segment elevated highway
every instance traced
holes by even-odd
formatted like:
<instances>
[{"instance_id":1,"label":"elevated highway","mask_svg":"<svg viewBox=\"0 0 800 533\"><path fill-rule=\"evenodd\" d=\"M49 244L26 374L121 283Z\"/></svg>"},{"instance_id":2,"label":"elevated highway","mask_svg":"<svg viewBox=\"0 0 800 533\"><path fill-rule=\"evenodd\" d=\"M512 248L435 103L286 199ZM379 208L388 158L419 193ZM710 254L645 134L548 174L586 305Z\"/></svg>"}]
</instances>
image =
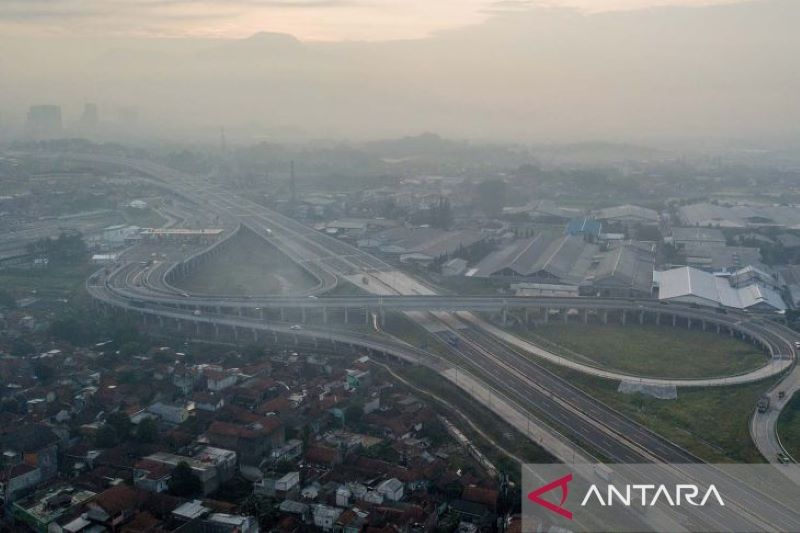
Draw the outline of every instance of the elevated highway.
<instances>
[{"instance_id":1,"label":"elevated highway","mask_svg":"<svg viewBox=\"0 0 800 533\"><path fill-rule=\"evenodd\" d=\"M170 295L170 290L150 292L108 279L94 278L88 285L89 292L103 306L118 309L181 331L207 332L216 337L226 334L240 342L247 336L254 340L269 334L274 342L335 344L358 347L427 366L443 374L469 372L515 408L531 417L537 416L567 440L607 461L685 463L699 460L686 451L598 401L547 370L514 345L485 331L480 325L464 330L445 327L442 334L458 336L461 348L451 348L447 359L383 335L364 335L346 331L307 325L298 330L287 322L262 319L260 312L266 309L309 311L319 309L323 300L344 309L362 308L365 316L387 310L433 316L448 324L454 313L478 310L522 315L533 310L544 311L547 319L556 314L566 320L575 320L574 310L584 317L606 311L639 320L666 316L712 327L726 328L764 345L774 359L789 367L794 360L793 333L767 320L705 311L683 306L665 306L649 301L624 301L496 298L435 297L434 291L371 256L255 204L163 167L117 159L106 162L132 167L184 189L201 204L219 210L232 220L290 247L296 259L313 265L337 278L370 277L371 290L387 292L364 298L285 298L276 304L260 305L277 299L251 300ZM800 521L795 513L766 498L763 502L764 515L753 519L755 524L772 524L774 529L793 529ZM559 455L567 463L571 458ZM756 492L752 498L763 498Z\"/></svg>"}]
</instances>

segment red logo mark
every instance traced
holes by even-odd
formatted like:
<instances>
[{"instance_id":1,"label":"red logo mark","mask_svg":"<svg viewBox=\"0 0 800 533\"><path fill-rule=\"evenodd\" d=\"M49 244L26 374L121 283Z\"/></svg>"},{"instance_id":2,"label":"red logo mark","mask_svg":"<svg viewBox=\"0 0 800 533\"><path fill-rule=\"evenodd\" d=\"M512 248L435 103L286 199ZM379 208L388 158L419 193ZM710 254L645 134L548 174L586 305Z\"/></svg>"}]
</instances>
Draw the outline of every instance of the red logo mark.
<instances>
[{"instance_id":1,"label":"red logo mark","mask_svg":"<svg viewBox=\"0 0 800 533\"><path fill-rule=\"evenodd\" d=\"M571 473L565 476L539 488L533 491L528 494L528 499L541 506L570 520L573 518L573 513L563 507L569 493L569 488L568 484L572 481L573 477ZM561 488L561 496L560 503L557 505L541 498L542 495L557 488Z\"/></svg>"}]
</instances>

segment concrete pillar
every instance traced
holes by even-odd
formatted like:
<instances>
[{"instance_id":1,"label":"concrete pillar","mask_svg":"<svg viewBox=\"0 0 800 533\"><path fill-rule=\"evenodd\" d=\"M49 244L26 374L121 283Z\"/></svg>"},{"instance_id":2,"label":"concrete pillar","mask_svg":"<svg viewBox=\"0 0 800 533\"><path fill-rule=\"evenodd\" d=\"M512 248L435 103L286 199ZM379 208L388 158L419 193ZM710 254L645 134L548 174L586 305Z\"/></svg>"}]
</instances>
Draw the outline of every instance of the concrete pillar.
<instances>
[{"instance_id":1,"label":"concrete pillar","mask_svg":"<svg viewBox=\"0 0 800 533\"><path fill-rule=\"evenodd\" d=\"M371 314L369 308L365 308L365 324L368 326L370 326L371 320Z\"/></svg>"},{"instance_id":2,"label":"concrete pillar","mask_svg":"<svg viewBox=\"0 0 800 533\"><path fill-rule=\"evenodd\" d=\"M530 322L530 310L527 308L525 308L524 313L524 317L525 323L527 326Z\"/></svg>"},{"instance_id":3,"label":"concrete pillar","mask_svg":"<svg viewBox=\"0 0 800 533\"><path fill-rule=\"evenodd\" d=\"M506 306L505 305L502 309L502 321L504 325L507 324L508 312L508 310Z\"/></svg>"},{"instance_id":4,"label":"concrete pillar","mask_svg":"<svg viewBox=\"0 0 800 533\"><path fill-rule=\"evenodd\" d=\"M602 311L601 317L602 315L602 320L603 324L607 325L608 323L608 312L606 311Z\"/></svg>"},{"instance_id":5,"label":"concrete pillar","mask_svg":"<svg viewBox=\"0 0 800 533\"><path fill-rule=\"evenodd\" d=\"M328 324L328 311L327 307L323 307L322 309L323 319L323 324Z\"/></svg>"},{"instance_id":6,"label":"concrete pillar","mask_svg":"<svg viewBox=\"0 0 800 533\"><path fill-rule=\"evenodd\" d=\"M199 322L195 322L195 331L197 336L201 335L200 334L200 324Z\"/></svg>"},{"instance_id":7,"label":"concrete pillar","mask_svg":"<svg viewBox=\"0 0 800 533\"><path fill-rule=\"evenodd\" d=\"M238 307L237 309L237 313L239 317L241 317L243 313L243 309L242 307Z\"/></svg>"},{"instance_id":8,"label":"concrete pillar","mask_svg":"<svg viewBox=\"0 0 800 533\"><path fill-rule=\"evenodd\" d=\"M729 327L729 333L730 337L733 337L735 332L734 333L734 329L731 327Z\"/></svg>"},{"instance_id":9,"label":"concrete pillar","mask_svg":"<svg viewBox=\"0 0 800 533\"><path fill-rule=\"evenodd\" d=\"M306 323L307 320L306 315L306 309L305 307L301 307L301 321L302 323Z\"/></svg>"},{"instance_id":10,"label":"concrete pillar","mask_svg":"<svg viewBox=\"0 0 800 533\"><path fill-rule=\"evenodd\" d=\"M721 327L720 324L716 324L716 333L719 335L721 331Z\"/></svg>"},{"instance_id":11,"label":"concrete pillar","mask_svg":"<svg viewBox=\"0 0 800 533\"><path fill-rule=\"evenodd\" d=\"M214 329L214 336L215 338L219 338L219 326L216 324L213 325Z\"/></svg>"},{"instance_id":12,"label":"concrete pillar","mask_svg":"<svg viewBox=\"0 0 800 533\"><path fill-rule=\"evenodd\" d=\"M689 329L693 328L692 327L692 319L690 318L688 318L687 327Z\"/></svg>"},{"instance_id":13,"label":"concrete pillar","mask_svg":"<svg viewBox=\"0 0 800 533\"><path fill-rule=\"evenodd\" d=\"M345 323L348 323L349 321L349 316L348 309L346 306L344 309L344 319Z\"/></svg>"},{"instance_id":14,"label":"concrete pillar","mask_svg":"<svg viewBox=\"0 0 800 533\"><path fill-rule=\"evenodd\" d=\"M217 305L219 306L216 306L216 314L221 314L221 306Z\"/></svg>"},{"instance_id":15,"label":"concrete pillar","mask_svg":"<svg viewBox=\"0 0 800 533\"><path fill-rule=\"evenodd\" d=\"M622 313L621 318L621 322L623 326L626 325L627 321L627 311L623 310Z\"/></svg>"},{"instance_id":16,"label":"concrete pillar","mask_svg":"<svg viewBox=\"0 0 800 533\"><path fill-rule=\"evenodd\" d=\"M567 324L569 320L569 310L565 309L566 310L562 310L563 320L565 324Z\"/></svg>"},{"instance_id":17,"label":"concrete pillar","mask_svg":"<svg viewBox=\"0 0 800 533\"><path fill-rule=\"evenodd\" d=\"M262 307L259 311L259 317L262 322L264 319L264 310Z\"/></svg>"},{"instance_id":18,"label":"concrete pillar","mask_svg":"<svg viewBox=\"0 0 800 533\"><path fill-rule=\"evenodd\" d=\"M676 327L677 321L677 315L672 314L672 326L675 327Z\"/></svg>"},{"instance_id":19,"label":"concrete pillar","mask_svg":"<svg viewBox=\"0 0 800 533\"><path fill-rule=\"evenodd\" d=\"M254 342L258 342L258 330L254 328L253 329L252 331L253 335L253 340Z\"/></svg>"},{"instance_id":20,"label":"concrete pillar","mask_svg":"<svg viewBox=\"0 0 800 533\"><path fill-rule=\"evenodd\" d=\"M588 309L584 309L583 312L583 322L584 324L588 324L589 318L588 319L589 315Z\"/></svg>"},{"instance_id":21,"label":"concrete pillar","mask_svg":"<svg viewBox=\"0 0 800 533\"><path fill-rule=\"evenodd\" d=\"M639 314L639 324L642 325L644 324L644 320L645 316L643 311L642 310Z\"/></svg>"},{"instance_id":22,"label":"concrete pillar","mask_svg":"<svg viewBox=\"0 0 800 533\"><path fill-rule=\"evenodd\" d=\"M549 318L550 310L546 308L544 310L544 317L543 321L545 324L549 322Z\"/></svg>"},{"instance_id":23,"label":"concrete pillar","mask_svg":"<svg viewBox=\"0 0 800 533\"><path fill-rule=\"evenodd\" d=\"M702 327L703 331L706 331L707 325L706 321L704 319L702 322Z\"/></svg>"},{"instance_id":24,"label":"concrete pillar","mask_svg":"<svg viewBox=\"0 0 800 533\"><path fill-rule=\"evenodd\" d=\"M656 314L656 325L660 325L660 320L661 314L662 313L658 312Z\"/></svg>"},{"instance_id":25,"label":"concrete pillar","mask_svg":"<svg viewBox=\"0 0 800 533\"><path fill-rule=\"evenodd\" d=\"M234 340L238 340L238 328L235 326L232 327L233 331L233 334Z\"/></svg>"},{"instance_id":26,"label":"concrete pillar","mask_svg":"<svg viewBox=\"0 0 800 533\"><path fill-rule=\"evenodd\" d=\"M282 306L280 309L280 320L281 322L285 322L286 321L286 317L285 310Z\"/></svg>"},{"instance_id":27,"label":"concrete pillar","mask_svg":"<svg viewBox=\"0 0 800 533\"><path fill-rule=\"evenodd\" d=\"M162 316L160 315L158 315L158 318L159 326L163 328L164 324L164 320Z\"/></svg>"}]
</instances>

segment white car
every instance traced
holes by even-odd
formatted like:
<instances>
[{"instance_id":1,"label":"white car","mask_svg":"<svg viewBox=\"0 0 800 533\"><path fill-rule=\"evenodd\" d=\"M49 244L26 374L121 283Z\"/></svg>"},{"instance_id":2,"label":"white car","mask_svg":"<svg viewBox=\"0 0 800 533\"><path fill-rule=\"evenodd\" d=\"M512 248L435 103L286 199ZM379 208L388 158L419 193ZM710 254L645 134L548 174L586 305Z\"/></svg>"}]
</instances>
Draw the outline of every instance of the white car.
<instances>
[{"instance_id":1,"label":"white car","mask_svg":"<svg viewBox=\"0 0 800 533\"><path fill-rule=\"evenodd\" d=\"M303 328L300 325L296 324L290 327L291 330L300 330Z\"/></svg>"}]
</instances>

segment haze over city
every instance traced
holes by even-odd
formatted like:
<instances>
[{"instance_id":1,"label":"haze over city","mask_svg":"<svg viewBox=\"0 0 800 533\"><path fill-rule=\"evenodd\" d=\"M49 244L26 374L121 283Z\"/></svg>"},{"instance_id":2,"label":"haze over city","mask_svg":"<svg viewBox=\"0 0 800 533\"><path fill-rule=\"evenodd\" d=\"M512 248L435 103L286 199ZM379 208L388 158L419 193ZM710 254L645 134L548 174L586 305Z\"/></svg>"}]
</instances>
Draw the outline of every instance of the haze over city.
<instances>
[{"instance_id":1,"label":"haze over city","mask_svg":"<svg viewBox=\"0 0 800 533\"><path fill-rule=\"evenodd\" d=\"M269 533L800 532L800 168L800 0L0 0L0 533Z\"/></svg>"},{"instance_id":2,"label":"haze over city","mask_svg":"<svg viewBox=\"0 0 800 533\"><path fill-rule=\"evenodd\" d=\"M3 2L0 6L0 47L7 52L0 59L0 109L6 129L20 131L28 106L41 103L62 105L65 127L77 122L85 102L97 103L102 120L113 123L120 108L136 108L139 125L163 135L213 142L221 125L234 140L361 139L418 134L424 130L459 138L522 142L617 141L641 143L735 141L761 148L765 140L788 144L798 140L800 74L796 54L800 42L793 23L800 15L800 5L790 0L756 0L748 2L663 1L435 2L80 2L67 0L58 2Z\"/></svg>"}]
</instances>

